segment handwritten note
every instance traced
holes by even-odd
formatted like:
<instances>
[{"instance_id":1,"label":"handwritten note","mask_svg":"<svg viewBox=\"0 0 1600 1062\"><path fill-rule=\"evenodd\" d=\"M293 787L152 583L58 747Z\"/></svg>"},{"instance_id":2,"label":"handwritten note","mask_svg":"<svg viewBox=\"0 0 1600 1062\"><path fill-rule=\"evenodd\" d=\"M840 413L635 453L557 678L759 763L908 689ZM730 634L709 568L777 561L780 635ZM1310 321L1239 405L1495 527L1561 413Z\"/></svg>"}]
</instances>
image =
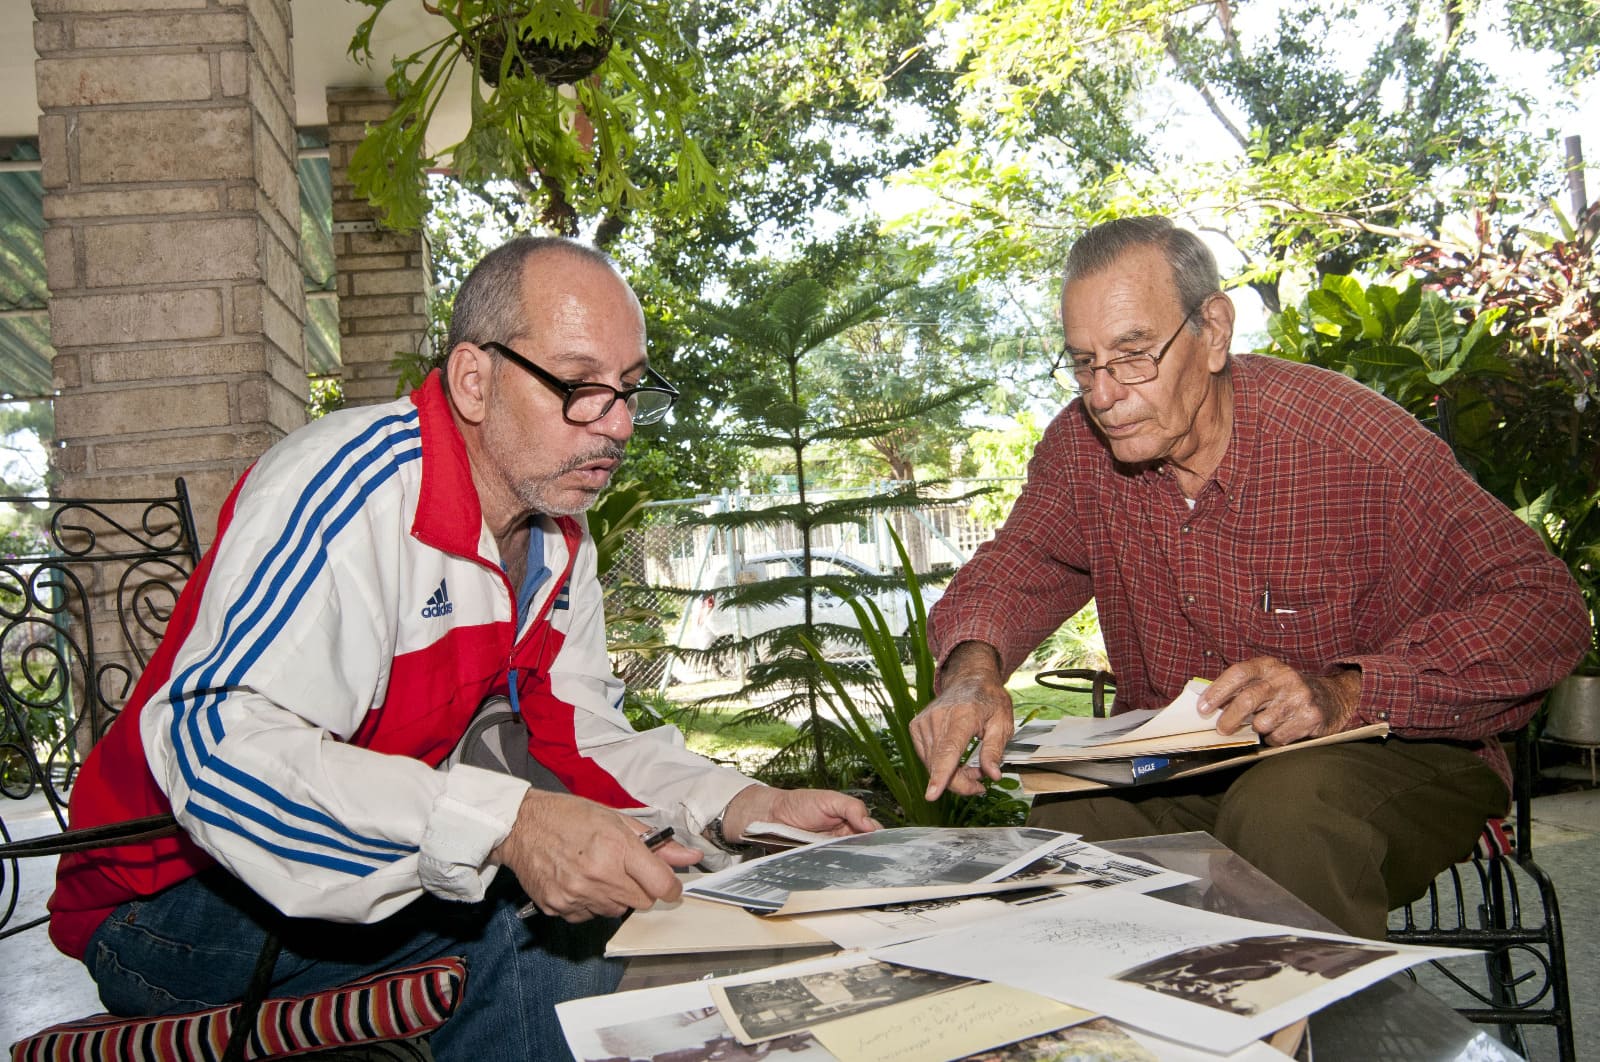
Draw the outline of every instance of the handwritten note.
<instances>
[{"instance_id":1,"label":"handwritten note","mask_svg":"<svg viewBox=\"0 0 1600 1062\"><path fill-rule=\"evenodd\" d=\"M812 1026L811 1035L841 1062L942 1062L1093 1019L1094 1014L1030 992L991 983L981 983Z\"/></svg>"}]
</instances>

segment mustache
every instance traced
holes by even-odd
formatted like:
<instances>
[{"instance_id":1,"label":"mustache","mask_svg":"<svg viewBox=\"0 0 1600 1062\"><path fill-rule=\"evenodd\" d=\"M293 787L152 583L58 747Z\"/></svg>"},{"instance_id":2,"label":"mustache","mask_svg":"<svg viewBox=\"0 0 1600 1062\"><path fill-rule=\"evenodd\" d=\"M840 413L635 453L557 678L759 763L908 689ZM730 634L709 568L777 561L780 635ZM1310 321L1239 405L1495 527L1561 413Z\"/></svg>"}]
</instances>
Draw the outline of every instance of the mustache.
<instances>
[{"instance_id":1,"label":"mustache","mask_svg":"<svg viewBox=\"0 0 1600 1062\"><path fill-rule=\"evenodd\" d=\"M584 466L598 460L606 460L621 461L625 453L625 446L615 442L610 442L593 452L575 457L564 463L555 474L560 475L575 471Z\"/></svg>"}]
</instances>

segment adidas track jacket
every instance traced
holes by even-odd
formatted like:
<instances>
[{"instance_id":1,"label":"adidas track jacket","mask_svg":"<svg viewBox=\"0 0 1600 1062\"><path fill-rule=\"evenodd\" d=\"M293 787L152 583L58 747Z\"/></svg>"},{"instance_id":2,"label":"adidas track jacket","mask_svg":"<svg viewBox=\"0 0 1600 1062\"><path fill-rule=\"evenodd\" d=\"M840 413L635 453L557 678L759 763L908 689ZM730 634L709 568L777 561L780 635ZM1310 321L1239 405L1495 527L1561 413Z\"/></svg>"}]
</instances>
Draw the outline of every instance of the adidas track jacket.
<instances>
[{"instance_id":1,"label":"adidas track jacket","mask_svg":"<svg viewBox=\"0 0 1600 1062\"><path fill-rule=\"evenodd\" d=\"M461 764L437 771L487 696L508 695L530 724L530 751L575 793L698 833L750 780L688 752L672 727L635 733L619 711L623 687L610 671L593 543L581 519L542 520L532 531L525 586L511 588L481 516L464 449L436 373L406 401L334 413L286 437L243 477L224 506L215 543L193 575L158 650L120 717L90 755L73 789L71 823L83 827L175 810L184 836L63 857L51 903L51 937L65 953L81 957L94 930L121 903L160 891L219 861L287 915L359 922L383 919L427 891L460 901L480 899L495 870L485 860L509 830L527 785L519 779Z\"/></svg>"}]
</instances>

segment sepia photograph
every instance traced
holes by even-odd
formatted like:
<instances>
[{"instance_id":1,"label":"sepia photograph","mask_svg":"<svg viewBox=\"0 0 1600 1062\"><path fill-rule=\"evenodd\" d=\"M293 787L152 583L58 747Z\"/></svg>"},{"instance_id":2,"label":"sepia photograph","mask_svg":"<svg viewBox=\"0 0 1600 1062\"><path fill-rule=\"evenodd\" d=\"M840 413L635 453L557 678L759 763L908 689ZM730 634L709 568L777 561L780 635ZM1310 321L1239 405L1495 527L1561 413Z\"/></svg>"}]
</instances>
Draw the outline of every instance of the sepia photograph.
<instances>
[{"instance_id":1,"label":"sepia photograph","mask_svg":"<svg viewBox=\"0 0 1600 1062\"><path fill-rule=\"evenodd\" d=\"M1394 948L1284 934L1239 939L1184 949L1115 974L1118 981L1136 984L1161 993L1242 1016L1252 1016L1305 993L1318 983L1331 981L1376 960L1398 954Z\"/></svg>"},{"instance_id":2,"label":"sepia photograph","mask_svg":"<svg viewBox=\"0 0 1600 1062\"><path fill-rule=\"evenodd\" d=\"M968 1056L960 1062L1160 1062L1158 1055L1132 1038L1116 1024L1107 1019L1100 1018L1094 1020Z\"/></svg>"},{"instance_id":3,"label":"sepia photograph","mask_svg":"<svg viewBox=\"0 0 1600 1062\"><path fill-rule=\"evenodd\" d=\"M727 1025L741 1042L749 1044L806 1030L814 1025L963 986L972 981L934 972L869 960L857 965L767 980L733 984L714 984L710 990Z\"/></svg>"}]
</instances>

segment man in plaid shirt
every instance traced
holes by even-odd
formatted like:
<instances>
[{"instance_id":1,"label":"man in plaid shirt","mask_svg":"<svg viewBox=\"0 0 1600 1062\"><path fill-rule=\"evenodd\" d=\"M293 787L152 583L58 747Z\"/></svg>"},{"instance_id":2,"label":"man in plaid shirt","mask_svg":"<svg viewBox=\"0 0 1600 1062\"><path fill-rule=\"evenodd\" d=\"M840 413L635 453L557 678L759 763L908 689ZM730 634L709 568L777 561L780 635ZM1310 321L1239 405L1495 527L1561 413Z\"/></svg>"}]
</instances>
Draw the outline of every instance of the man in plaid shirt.
<instances>
[{"instance_id":1,"label":"man in plaid shirt","mask_svg":"<svg viewBox=\"0 0 1600 1062\"><path fill-rule=\"evenodd\" d=\"M1014 718L1004 679L1064 620L1095 599L1118 692L1114 711L1164 706L1192 676L1214 679L1200 705L1225 733L1249 725L1275 746L1382 722L1392 730L1388 740L1339 743L1177 782L1036 804L1030 822L1098 839L1207 830L1349 933L1381 938L1389 908L1420 895L1437 873L1470 851L1486 820L1508 809L1510 769L1496 736L1526 724L1545 690L1569 672L1588 642L1587 618L1574 582L1534 533L1461 471L1448 447L1401 408L1340 374L1282 359L1229 354L1235 313L1204 243L1161 217L1114 220L1088 231L1070 252L1062 295L1065 373L1080 393L1047 429L1030 463L1027 485L1002 529L957 574L931 615L930 643L941 664L938 696L912 724L919 753L930 769L929 795L980 792L983 776L996 779ZM960 765L973 737L983 742L977 766Z\"/></svg>"}]
</instances>

